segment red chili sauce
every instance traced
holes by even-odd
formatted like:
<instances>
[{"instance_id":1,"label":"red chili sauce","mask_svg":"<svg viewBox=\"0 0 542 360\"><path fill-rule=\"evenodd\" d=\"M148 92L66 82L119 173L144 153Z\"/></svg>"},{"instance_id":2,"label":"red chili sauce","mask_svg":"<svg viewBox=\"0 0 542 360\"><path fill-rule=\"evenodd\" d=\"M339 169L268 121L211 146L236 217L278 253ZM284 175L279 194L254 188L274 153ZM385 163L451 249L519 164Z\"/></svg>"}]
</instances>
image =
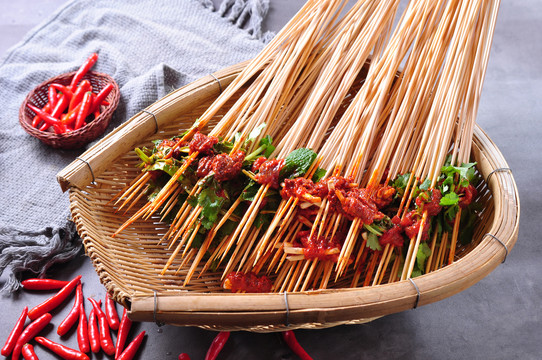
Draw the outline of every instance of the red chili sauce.
<instances>
[{"instance_id":1,"label":"red chili sauce","mask_svg":"<svg viewBox=\"0 0 542 360\"><path fill-rule=\"evenodd\" d=\"M442 196L441 192L437 189L433 189L431 190L425 191L419 194L415 201L416 205L423 211L427 211L428 216L434 216L438 214L442 210L442 206L439 204Z\"/></svg>"},{"instance_id":2,"label":"red chili sauce","mask_svg":"<svg viewBox=\"0 0 542 360\"><path fill-rule=\"evenodd\" d=\"M411 239L416 237L420 229L421 223L421 216L417 210L413 210L408 213L405 216L401 221L400 225L404 228L406 236ZM429 220L428 218L422 230L422 236L421 240L425 242L428 238L429 224Z\"/></svg>"},{"instance_id":3,"label":"red chili sauce","mask_svg":"<svg viewBox=\"0 0 542 360\"><path fill-rule=\"evenodd\" d=\"M330 261L337 262L339 253L328 254L327 250L337 249L340 251L344 238L344 234L338 233L332 238L328 238L321 236L315 236L309 237L311 231L300 231L297 236L303 249L304 258L308 260L317 259L323 261Z\"/></svg>"},{"instance_id":4,"label":"red chili sauce","mask_svg":"<svg viewBox=\"0 0 542 360\"><path fill-rule=\"evenodd\" d=\"M465 208L470 205L473 200L477 195L477 191L475 187L469 184L467 187L459 187L456 192L460 197L459 204L458 202L459 207L464 208Z\"/></svg>"},{"instance_id":5,"label":"red chili sauce","mask_svg":"<svg viewBox=\"0 0 542 360\"><path fill-rule=\"evenodd\" d=\"M189 144L189 148L191 153L196 151L202 154L210 155L213 154L213 146L218 143L218 138L214 136L207 136L199 132L196 132L193 137Z\"/></svg>"},{"instance_id":6,"label":"red chili sauce","mask_svg":"<svg viewBox=\"0 0 542 360\"><path fill-rule=\"evenodd\" d=\"M216 180L220 182L234 179L240 174L245 156L245 152L241 151L237 151L230 155L224 153L211 156L204 157L199 160L196 175L201 178L208 175L212 171L214 174Z\"/></svg>"},{"instance_id":7,"label":"red chili sauce","mask_svg":"<svg viewBox=\"0 0 542 360\"><path fill-rule=\"evenodd\" d=\"M224 282L223 287L230 290L234 293L239 291L243 292L252 293L263 293L270 292L272 287L271 280L264 275L259 277L255 274L251 272L246 274L241 272L231 272L227 277Z\"/></svg>"},{"instance_id":8,"label":"red chili sauce","mask_svg":"<svg viewBox=\"0 0 542 360\"><path fill-rule=\"evenodd\" d=\"M273 189L278 189L280 185L279 180L280 172L283 167L285 163L285 159L272 159L270 160L266 160L261 163L258 168L258 172L255 177L258 183L264 185L270 185Z\"/></svg>"}]
</instances>

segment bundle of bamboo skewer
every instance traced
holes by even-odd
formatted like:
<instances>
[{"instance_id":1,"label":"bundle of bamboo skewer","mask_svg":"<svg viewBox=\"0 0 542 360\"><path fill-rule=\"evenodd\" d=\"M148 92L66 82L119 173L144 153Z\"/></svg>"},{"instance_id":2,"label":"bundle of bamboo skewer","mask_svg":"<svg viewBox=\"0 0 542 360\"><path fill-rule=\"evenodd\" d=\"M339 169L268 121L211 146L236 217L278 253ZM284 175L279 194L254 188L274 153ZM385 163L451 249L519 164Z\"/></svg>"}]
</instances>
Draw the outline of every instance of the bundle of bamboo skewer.
<instances>
[{"instance_id":1,"label":"bundle of bamboo skewer","mask_svg":"<svg viewBox=\"0 0 542 360\"><path fill-rule=\"evenodd\" d=\"M115 168L102 173L92 191L94 204L107 209L108 215L89 226L107 232L106 241L92 229L86 251L113 252L114 264L100 257L99 266L108 263L106 281L122 302L148 294L150 289L160 289L163 294L183 288L191 293L220 291L222 285L235 280L227 274L266 274L275 283L268 290L283 292L389 284L410 278L414 272L429 273L468 254L469 246L457 245L463 208L456 201L450 226L438 229L433 196L438 189L445 198L448 187L462 189L462 198L468 193L465 173L472 175L471 150L477 108L499 2L411 1L393 30L392 26L399 1L358 1L342 18L338 17L345 3L334 1L309 1L300 12L255 60L248 63L221 95L208 104L193 108L183 119L161 127L154 150L125 155ZM251 167L258 156L266 153L262 163L279 169L300 154L311 155L303 171L279 184L264 180L263 169ZM405 245L396 243L374 244L374 234L401 227L390 218L404 219L416 211L417 231L406 237ZM279 195L279 190L299 179L298 183L326 186L325 196L317 196L307 190L300 195ZM128 274L115 275L116 262L127 261L135 255L124 255L130 248L146 259ZM238 170L230 176L217 165L195 180L202 164L219 157ZM211 187L215 195L222 190L218 215L210 220L205 197ZM360 196L367 196L375 216L366 219L354 210ZM309 257L304 242L314 242L325 238L325 252ZM484 229L492 227L488 209L475 215L484 220L477 230L478 242ZM169 173L157 187L155 162L167 163ZM381 195L395 201L391 208L374 208L374 198ZM492 199L483 181L478 188L478 203ZM80 228L89 232L88 219L75 211L74 217ZM74 192L71 200L77 210L89 195ZM153 147L138 137L128 142L135 147ZM113 144L120 133L135 133L122 129L103 140ZM423 267L419 265L419 250L428 251ZM243 183L244 190L235 192L228 182ZM265 212L270 220L264 227L257 217ZM404 182L399 195L393 186L400 177ZM139 157L146 169L134 176ZM201 145L209 142L226 150L217 151ZM130 121L136 124L145 114L140 114ZM443 177L443 165L453 172ZM478 158L478 173L485 174ZM168 217L174 219L170 225L163 222ZM154 105L159 109L166 99ZM235 166L235 157L243 156ZM150 201L143 198L152 192ZM425 201L417 200L421 192ZM342 234L341 241L332 240Z\"/></svg>"}]
</instances>

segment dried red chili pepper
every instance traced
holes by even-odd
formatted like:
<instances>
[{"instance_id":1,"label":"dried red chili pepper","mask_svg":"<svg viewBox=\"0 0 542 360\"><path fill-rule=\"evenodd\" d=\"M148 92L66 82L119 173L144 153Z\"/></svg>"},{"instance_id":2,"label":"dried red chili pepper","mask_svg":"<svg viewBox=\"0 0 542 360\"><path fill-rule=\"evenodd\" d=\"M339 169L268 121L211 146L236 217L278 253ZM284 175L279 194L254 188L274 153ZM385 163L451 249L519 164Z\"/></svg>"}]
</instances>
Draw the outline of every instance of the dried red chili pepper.
<instances>
[{"instance_id":1,"label":"dried red chili pepper","mask_svg":"<svg viewBox=\"0 0 542 360\"><path fill-rule=\"evenodd\" d=\"M81 102L81 106L77 114L76 121L75 120L74 130L76 130L82 127L84 122L85 122L86 117L90 114L90 109L92 105L92 92L86 92Z\"/></svg>"},{"instance_id":2,"label":"dried red chili pepper","mask_svg":"<svg viewBox=\"0 0 542 360\"><path fill-rule=\"evenodd\" d=\"M83 299L82 286L83 285L79 284L76 289L76 293L74 303L72 308L69 313L66 317L59 325L57 329L57 334L61 336L67 333L72 327L79 318L79 307L81 303L82 305Z\"/></svg>"},{"instance_id":3,"label":"dried red chili pepper","mask_svg":"<svg viewBox=\"0 0 542 360\"><path fill-rule=\"evenodd\" d=\"M97 321L96 317L96 313L93 306L90 312L88 322L88 332L90 347L93 353L97 353L100 351L101 347L100 343L100 339ZM101 300L97 302L99 307L101 304ZM118 343L118 337L117 339L117 345Z\"/></svg>"},{"instance_id":4,"label":"dried red chili pepper","mask_svg":"<svg viewBox=\"0 0 542 360\"><path fill-rule=\"evenodd\" d=\"M28 317L33 320L46 313L54 309L60 305L71 293L76 287L80 283L81 275L79 275L72 280L66 285L58 292L54 295L42 303L31 309L28 313Z\"/></svg>"},{"instance_id":5,"label":"dried red chili pepper","mask_svg":"<svg viewBox=\"0 0 542 360\"><path fill-rule=\"evenodd\" d=\"M99 326L100 342L102 349L108 355L113 355L115 352L115 347L112 341L108 323L105 314L100 307L95 299L91 298L88 298L92 305L98 318Z\"/></svg>"},{"instance_id":6,"label":"dried red chili pepper","mask_svg":"<svg viewBox=\"0 0 542 360\"><path fill-rule=\"evenodd\" d=\"M220 332L213 340L206 354L205 360L215 360L220 352L222 350L230 336L230 332L224 331L226 332Z\"/></svg>"},{"instance_id":7,"label":"dried red chili pepper","mask_svg":"<svg viewBox=\"0 0 542 360\"><path fill-rule=\"evenodd\" d=\"M132 321L128 318L127 314L127 310L128 309L124 308L122 319L120 323L117 335L116 345L115 358L117 360L124 348L125 343L132 324Z\"/></svg>"},{"instance_id":8,"label":"dried red chili pepper","mask_svg":"<svg viewBox=\"0 0 542 360\"><path fill-rule=\"evenodd\" d=\"M120 322L117 311L115 306L115 302L106 294L105 303L105 312L108 323L111 329L116 330L118 330Z\"/></svg>"},{"instance_id":9,"label":"dried red chili pepper","mask_svg":"<svg viewBox=\"0 0 542 360\"><path fill-rule=\"evenodd\" d=\"M119 357L118 360L132 360L135 355L142 342L145 335L145 331L142 331L142 332L138 334L126 348Z\"/></svg>"},{"instance_id":10,"label":"dried red chili pepper","mask_svg":"<svg viewBox=\"0 0 542 360\"><path fill-rule=\"evenodd\" d=\"M86 316L83 303L79 304L79 321L77 331L77 340L80 352L87 353L90 351L90 347L88 329L88 325Z\"/></svg>"},{"instance_id":11,"label":"dried red chili pepper","mask_svg":"<svg viewBox=\"0 0 542 360\"><path fill-rule=\"evenodd\" d=\"M29 290L53 290L60 289L69 283L69 281L65 281L52 279L38 278L27 279L22 281L21 283L24 289Z\"/></svg>"},{"instance_id":12,"label":"dried red chili pepper","mask_svg":"<svg viewBox=\"0 0 542 360\"><path fill-rule=\"evenodd\" d=\"M87 60L83 63L74 76L70 84L70 88L73 90L84 76L93 66L96 62L98 58L98 54L96 53L92 53Z\"/></svg>"},{"instance_id":13,"label":"dried red chili pepper","mask_svg":"<svg viewBox=\"0 0 542 360\"><path fill-rule=\"evenodd\" d=\"M312 359L299 343L296 338L293 331L289 330L291 331L288 331L282 332L283 339L293 352L303 360L312 360Z\"/></svg>"},{"instance_id":14,"label":"dried red chili pepper","mask_svg":"<svg viewBox=\"0 0 542 360\"><path fill-rule=\"evenodd\" d=\"M64 359L75 360L89 360L89 357L85 354L81 352L58 343L52 341L44 337L36 337L35 340L37 342L41 345L47 348Z\"/></svg>"},{"instance_id":15,"label":"dried red chili pepper","mask_svg":"<svg viewBox=\"0 0 542 360\"><path fill-rule=\"evenodd\" d=\"M26 105L38 116L45 122L49 125L54 127L56 133L60 134L64 132L65 132L65 127L59 119L53 117L49 114L43 110L36 107L30 104Z\"/></svg>"},{"instance_id":16,"label":"dried red chili pepper","mask_svg":"<svg viewBox=\"0 0 542 360\"><path fill-rule=\"evenodd\" d=\"M72 89L73 91L73 95L70 101L69 107L68 108L68 112L71 112L81 101L85 93L92 90L92 88L91 83L87 80L83 80L76 89Z\"/></svg>"},{"instance_id":17,"label":"dried red chili pepper","mask_svg":"<svg viewBox=\"0 0 542 360\"><path fill-rule=\"evenodd\" d=\"M178 360L191 360L189 355L185 353L181 353L180 355L179 353Z\"/></svg>"},{"instance_id":18,"label":"dried red chili pepper","mask_svg":"<svg viewBox=\"0 0 542 360\"><path fill-rule=\"evenodd\" d=\"M24 359L27 360L39 360L35 352L34 353L34 348L31 344L27 343L23 346L22 350L22 354Z\"/></svg>"},{"instance_id":19,"label":"dried red chili pepper","mask_svg":"<svg viewBox=\"0 0 542 360\"><path fill-rule=\"evenodd\" d=\"M48 325L52 318L52 314L47 313L42 315L34 321L27 326L21 334L18 339L12 353L12 360L18 360L21 353L22 347L28 342L34 338L44 328Z\"/></svg>"},{"instance_id":20,"label":"dried red chili pepper","mask_svg":"<svg viewBox=\"0 0 542 360\"><path fill-rule=\"evenodd\" d=\"M12 352L19 337L23 331L25 322L27 315L29 307L25 306L20 316L16 322L14 327L10 333L7 339L5 344L0 353L2 355L7 357Z\"/></svg>"}]
</instances>

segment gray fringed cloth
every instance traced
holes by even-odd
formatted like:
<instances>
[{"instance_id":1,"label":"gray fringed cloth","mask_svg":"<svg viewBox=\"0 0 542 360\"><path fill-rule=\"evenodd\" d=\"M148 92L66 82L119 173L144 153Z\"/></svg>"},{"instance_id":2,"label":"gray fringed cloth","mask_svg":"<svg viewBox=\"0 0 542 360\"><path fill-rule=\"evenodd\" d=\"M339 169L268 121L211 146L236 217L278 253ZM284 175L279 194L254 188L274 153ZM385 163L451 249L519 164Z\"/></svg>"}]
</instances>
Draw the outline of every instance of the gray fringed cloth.
<instances>
[{"instance_id":1,"label":"gray fringed cloth","mask_svg":"<svg viewBox=\"0 0 542 360\"><path fill-rule=\"evenodd\" d=\"M17 290L21 273L29 270L41 276L54 263L70 260L81 252L81 242L69 217L69 203L67 195L62 193L56 179L56 173L67 165L85 150L56 150L48 147L25 133L18 123L19 107L29 91L42 82L59 74L76 70L92 52L98 52L99 58L94 70L110 74L118 83L121 93L121 101L106 133L174 89L220 69L254 57L263 47L270 34L262 34L261 23L268 10L268 0L224 0L216 11L211 0L82 0L69 2L42 24L33 30L0 60L0 205L0 279L3 293Z\"/></svg>"}]
</instances>

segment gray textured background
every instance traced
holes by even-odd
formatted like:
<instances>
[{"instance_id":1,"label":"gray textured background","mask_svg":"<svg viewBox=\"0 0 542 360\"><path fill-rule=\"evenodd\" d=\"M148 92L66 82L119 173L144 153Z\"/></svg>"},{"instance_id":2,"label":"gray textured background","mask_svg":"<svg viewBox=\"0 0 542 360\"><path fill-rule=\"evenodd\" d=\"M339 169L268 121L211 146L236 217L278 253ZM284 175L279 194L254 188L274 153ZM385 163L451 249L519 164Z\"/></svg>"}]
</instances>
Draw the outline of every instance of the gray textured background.
<instances>
[{"instance_id":1,"label":"gray textured background","mask_svg":"<svg viewBox=\"0 0 542 360\"><path fill-rule=\"evenodd\" d=\"M542 325L541 312L542 288L539 273L542 269L540 238L542 188L539 183L542 176L542 142L541 138L542 90L542 45L540 29L542 25L542 2L538 0L508 1L502 2L478 117L478 122L500 148L513 171L520 192L521 204L521 221L518 241L506 262L477 284L455 296L427 306L385 317L364 325L346 326L314 331L296 331L298 339L315 359L540 359L542 352ZM188 352L193 359L202 359L215 334L200 329L165 326L159 330L154 324L137 324L135 331L144 329L149 332L139 359L176 359L179 352ZM2 1L0 16L0 55L19 41L24 34L50 14L65 1L58 0L38 1ZM230 339L219 359L296 359L276 334L234 333ZM55 268L51 276L67 279L82 273L85 280L85 295L103 298L104 292L88 259L81 258L64 266ZM41 295L22 292L11 298L1 298L0 342L3 342L24 305L38 303ZM302 0L271 0L270 11L264 25L265 29L276 31L298 10ZM62 342L73 347L77 347L74 333L70 333ZM68 305L54 315L61 319L70 310ZM39 349L41 359L53 358L51 354ZM93 356L101 360L107 356Z\"/></svg>"}]
</instances>

